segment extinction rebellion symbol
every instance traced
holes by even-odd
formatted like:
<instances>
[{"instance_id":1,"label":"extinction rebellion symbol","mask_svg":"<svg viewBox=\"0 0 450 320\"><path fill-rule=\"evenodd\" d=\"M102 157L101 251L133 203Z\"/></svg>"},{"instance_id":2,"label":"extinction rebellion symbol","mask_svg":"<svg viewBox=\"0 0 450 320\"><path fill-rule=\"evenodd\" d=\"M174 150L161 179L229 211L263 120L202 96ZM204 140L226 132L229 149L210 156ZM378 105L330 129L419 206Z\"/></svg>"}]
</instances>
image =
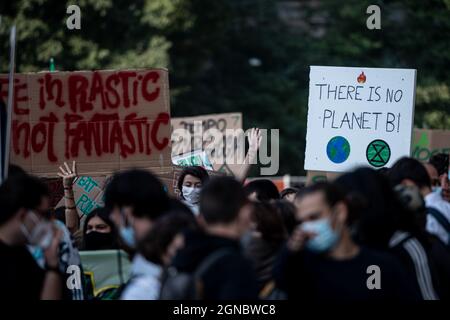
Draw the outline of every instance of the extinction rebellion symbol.
<instances>
[{"instance_id":1,"label":"extinction rebellion symbol","mask_svg":"<svg viewBox=\"0 0 450 320\"><path fill-rule=\"evenodd\" d=\"M377 168L382 167L387 164L389 160L391 155L391 151L389 145L383 140L378 139L371 142L368 146L366 152L366 157L369 164Z\"/></svg>"}]
</instances>

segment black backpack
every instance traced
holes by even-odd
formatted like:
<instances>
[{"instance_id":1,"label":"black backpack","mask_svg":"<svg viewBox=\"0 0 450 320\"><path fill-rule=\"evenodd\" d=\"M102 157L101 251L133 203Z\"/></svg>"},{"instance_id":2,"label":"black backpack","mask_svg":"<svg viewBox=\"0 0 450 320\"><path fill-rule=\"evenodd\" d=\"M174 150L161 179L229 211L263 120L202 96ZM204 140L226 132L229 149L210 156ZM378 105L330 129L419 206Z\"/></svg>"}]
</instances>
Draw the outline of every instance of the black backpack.
<instances>
[{"instance_id":1,"label":"black backpack","mask_svg":"<svg viewBox=\"0 0 450 320\"><path fill-rule=\"evenodd\" d=\"M206 271L220 259L228 254L233 253L233 250L229 248L222 248L207 255L193 273L180 272L174 267L170 267L163 273L160 296L160 300L199 300L203 298L203 284L202 277Z\"/></svg>"},{"instance_id":2,"label":"black backpack","mask_svg":"<svg viewBox=\"0 0 450 320\"><path fill-rule=\"evenodd\" d=\"M445 229L448 234L448 239L447 243L444 244L449 247L450 247L450 223L442 213L438 210L434 208L428 207L427 209L427 213L434 217L441 226Z\"/></svg>"}]
</instances>

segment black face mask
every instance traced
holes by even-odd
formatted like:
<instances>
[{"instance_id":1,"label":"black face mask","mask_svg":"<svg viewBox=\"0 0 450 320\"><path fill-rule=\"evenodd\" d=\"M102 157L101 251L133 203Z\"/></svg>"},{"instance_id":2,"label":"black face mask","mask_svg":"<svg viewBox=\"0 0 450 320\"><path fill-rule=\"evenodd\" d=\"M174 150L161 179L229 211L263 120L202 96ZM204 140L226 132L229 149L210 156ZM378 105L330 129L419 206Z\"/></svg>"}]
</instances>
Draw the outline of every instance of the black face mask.
<instances>
[{"instance_id":1,"label":"black face mask","mask_svg":"<svg viewBox=\"0 0 450 320\"><path fill-rule=\"evenodd\" d=\"M105 250L114 249L114 241L113 236L111 232L107 233L103 233L95 231L91 231L91 232L86 234L84 237L84 250Z\"/></svg>"}]
</instances>

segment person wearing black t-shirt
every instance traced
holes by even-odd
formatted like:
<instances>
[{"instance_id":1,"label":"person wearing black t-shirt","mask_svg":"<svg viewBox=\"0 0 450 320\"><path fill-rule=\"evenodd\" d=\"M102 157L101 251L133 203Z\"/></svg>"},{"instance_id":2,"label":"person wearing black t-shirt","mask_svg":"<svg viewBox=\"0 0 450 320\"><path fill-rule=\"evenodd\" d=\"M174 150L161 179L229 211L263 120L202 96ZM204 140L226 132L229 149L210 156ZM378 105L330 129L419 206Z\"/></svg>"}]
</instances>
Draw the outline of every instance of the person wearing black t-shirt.
<instances>
[{"instance_id":1,"label":"person wearing black t-shirt","mask_svg":"<svg viewBox=\"0 0 450 320\"><path fill-rule=\"evenodd\" d=\"M22 172L10 176L0 187L0 274L2 278L0 285L0 300L18 300L57 299L61 298L63 282L58 267L58 246L61 235L44 217L49 207L49 194L46 186L41 181ZM28 244L43 247L46 263L45 271L39 267L26 246Z\"/></svg>"},{"instance_id":2,"label":"person wearing black t-shirt","mask_svg":"<svg viewBox=\"0 0 450 320\"><path fill-rule=\"evenodd\" d=\"M387 253L375 251L358 245L352 241L349 226L354 218L354 213L350 209L344 195L337 186L329 183L320 183L304 189L296 196L297 218L302 222L294 232L278 259L274 271L277 286L288 294L288 299L297 300L347 300L351 301L360 300L419 300L420 296L415 288L410 286L397 260Z\"/></svg>"}]
</instances>

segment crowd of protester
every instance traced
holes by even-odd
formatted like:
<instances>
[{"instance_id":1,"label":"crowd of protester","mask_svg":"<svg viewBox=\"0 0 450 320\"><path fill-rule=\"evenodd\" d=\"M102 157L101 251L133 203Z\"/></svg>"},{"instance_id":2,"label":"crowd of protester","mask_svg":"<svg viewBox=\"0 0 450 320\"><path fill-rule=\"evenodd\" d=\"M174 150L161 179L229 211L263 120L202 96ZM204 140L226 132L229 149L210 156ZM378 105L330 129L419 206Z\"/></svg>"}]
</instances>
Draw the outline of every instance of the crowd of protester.
<instances>
[{"instance_id":1,"label":"crowd of protester","mask_svg":"<svg viewBox=\"0 0 450 320\"><path fill-rule=\"evenodd\" d=\"M202 167L186 167L178 178L179 197L170 196L162 182L149 171L134 169L115 174L106 186L104 201L105 206L94 210L83 219L79 219L72 186L77 174L75 167L63 166L59 174L63 180L65 208L50 208L50 195L45 183L14 166L10 167L8 179L0 186L0 272L3 276L0 296L4 299L65 299L72 300L95 299L87 290L83 280L80 288L68 287L68 268L74 265L83 270L79 252L107 250L124 250L131 262L129 279L114 289L109 299L133 300L184 299L226 300L254 299L329 300L450 300L450 197L448 166L438 154L426 164L411 158L401 158L390 169L376 170L363 167L341 175L335 180L290 188L280 191L269 179L258 179L245 184L243 177L218 176L212 178Z\"/></svg>"}]
</instances>

